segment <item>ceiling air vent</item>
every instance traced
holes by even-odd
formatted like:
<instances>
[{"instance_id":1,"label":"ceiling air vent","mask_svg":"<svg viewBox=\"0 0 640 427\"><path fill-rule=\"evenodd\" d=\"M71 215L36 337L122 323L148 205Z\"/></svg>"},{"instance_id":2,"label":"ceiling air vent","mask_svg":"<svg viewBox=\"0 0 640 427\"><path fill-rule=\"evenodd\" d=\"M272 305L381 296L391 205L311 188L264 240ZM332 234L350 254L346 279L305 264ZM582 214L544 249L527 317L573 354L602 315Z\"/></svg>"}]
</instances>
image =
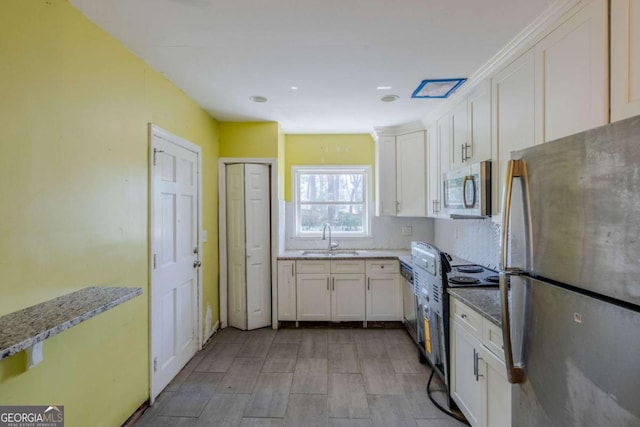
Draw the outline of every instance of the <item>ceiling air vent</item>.
<instances>
[{"instance_id":1,"label":"ceiling air vent","mask_svg":"<svg viewBox=\"0 0 640 427\"><path fill-rule=\"evenodd\" d=\"M455 78L453 79L437 79L423 80L413 93L411 98L447 98L460 86L468 79L464 78Z\"/></svg>"}]
</instances>

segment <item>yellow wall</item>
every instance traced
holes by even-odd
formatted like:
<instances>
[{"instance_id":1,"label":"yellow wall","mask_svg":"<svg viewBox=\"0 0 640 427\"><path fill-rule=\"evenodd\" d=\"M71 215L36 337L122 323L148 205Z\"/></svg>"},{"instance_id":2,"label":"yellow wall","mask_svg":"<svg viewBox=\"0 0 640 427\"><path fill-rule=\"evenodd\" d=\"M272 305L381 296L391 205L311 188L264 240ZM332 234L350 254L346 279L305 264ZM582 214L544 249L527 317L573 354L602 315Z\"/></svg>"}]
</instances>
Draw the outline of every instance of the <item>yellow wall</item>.
<instances>
[{"instance_id":1,"label":"yellow wall","mask_svg":"<svg viewBox=\"0 0 640 427\"><path fill-rule=\"evenodd\" d=\"M148 358L148 147L147 122L152 122L203 147L204 225L210 235L203 252L205 306L212 306L214 322L218 317L217 188L218 124L190 99L63 0L4 0L0 5L0 272L1 282L0 314L5 314L91 284L103 286L129 285L143 287L143 295L44 342L44 362L28 371L24 371L24 352L0 361L0 404L65 404L67 426L119 426L148 396L149 367Z\"/></svg>"},{"instance_id":2,"label":"yellow wall","mask_svg":"<svg viewBox=\"0 0 640 427\"><path fill-rule=\"evenodd\" d=\"M287 202L292 200L291 188L291 167L299 165L369 165L373 167L375 159L375 149L374 142L371 136L367 134L293 134L285 136L285 193Z\"/></svg>"},{"instance_id":3,"label":"yellow wall","mask_svg":"<svg viewBox=\"0 0 640 427\"><path fill-rule=\"evenodd\" d=\"M220 157L245 157L278 158L278 140L279 126L277 122L219 122L219 151Z\"/></svg>"},{"instance_id":4,"label":"yellow wall","mask_svg":"<svg viewBox=\"0 0 640 427\"><path fill-rule=\"evenodd\" d=\"M277 160L278 178L278 200L284 200L285 190L285 184L286 180L285 175L286 174L285 169L285 146L286 136L284 132L280 126L278 126L278 139L277 152L278 156Z\"/></svg>"}]
</instances>

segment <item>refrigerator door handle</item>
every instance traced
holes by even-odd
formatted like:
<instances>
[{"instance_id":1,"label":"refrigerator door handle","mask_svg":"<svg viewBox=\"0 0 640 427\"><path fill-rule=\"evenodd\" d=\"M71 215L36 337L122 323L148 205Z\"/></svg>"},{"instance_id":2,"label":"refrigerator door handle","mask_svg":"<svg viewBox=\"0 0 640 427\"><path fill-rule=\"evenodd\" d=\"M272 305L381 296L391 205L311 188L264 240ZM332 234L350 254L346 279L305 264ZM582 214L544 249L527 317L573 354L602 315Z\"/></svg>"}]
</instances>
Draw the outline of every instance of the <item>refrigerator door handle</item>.
<instances>
[{"instance_id":1,"label":"refrigerator door handle","mask_svg":"<svg viewBox=\"0 0 640 427\"><path fill-rule=\"evenodd\" d=\"M512 268L508 266L510 220L511 212L511 203L513 191L513 182L515 178L524 177L525 172L524 163L522 160L508 160L507 173L505 181L505 186L502 203L502 214L501 247L500 271L519 273L522 272L517 268Z\"/></svg>"},{"instance_id":2,"label":"refrigerator door handle","mask_svg":"<svg viewBox=\"0 0 640 427\"><path fill-rule=\"evenodd\" d=\"M506 369L509 382L513 384L522 383L524 380L524 370L523 366L514 364L513 357L513 350L511 336L509 300L509 282L508 277L512 275L518 275L521 271L516 268L511 268L508 266L509 242L511 203L514 177L522 177L525 173L524 165L522 160L509 160L507 168L507 172L502 209L502 216L500 283L501 311L503 342Z\"/></svg>"}]
</instances>

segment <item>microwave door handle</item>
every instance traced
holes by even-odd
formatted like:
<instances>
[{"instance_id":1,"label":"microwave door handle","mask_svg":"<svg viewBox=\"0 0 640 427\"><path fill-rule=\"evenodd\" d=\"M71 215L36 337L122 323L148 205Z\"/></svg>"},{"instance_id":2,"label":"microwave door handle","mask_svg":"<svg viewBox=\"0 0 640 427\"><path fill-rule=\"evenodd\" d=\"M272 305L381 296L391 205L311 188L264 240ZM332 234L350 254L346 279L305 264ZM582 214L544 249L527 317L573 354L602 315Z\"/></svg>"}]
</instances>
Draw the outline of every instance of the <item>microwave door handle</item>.
<instances>
[{"instance_id":1,"label":"microwave door handle","mask_svg":"<svg viewBox=\"0 0 640 427\"><path fill-rule=\"evenodd\" d=\"M473 176L466 176L463 178L462 187L463 205L465 209L473 208L476 203L476 197L477 189L475 180ZM467 194L466 189L469 181L473 187L473 193L472 191L473 197L470 204L467 199Z\"/></svg>"},{"instance_id":2,"label":"microwave door handle","mask_svg":"<svg viewBox=\"0 0 640 427\"><path fill-rule=\"evenodd\" d=\"M524 380L524 367L521 365L515 365L513 359L513 349L511 337L510 317L508 291L509 291L509 276L518 274L520 270L508 267L508 251L510 220L510 214L513 189L513 182L516 177L522 177L524 172L524 163L520 160L510 160L508 164L502 208L502 224L501 243L500 288L502 328L506 369L509 382L513 384L522 383Z\"/></svg>"}]
</instances>

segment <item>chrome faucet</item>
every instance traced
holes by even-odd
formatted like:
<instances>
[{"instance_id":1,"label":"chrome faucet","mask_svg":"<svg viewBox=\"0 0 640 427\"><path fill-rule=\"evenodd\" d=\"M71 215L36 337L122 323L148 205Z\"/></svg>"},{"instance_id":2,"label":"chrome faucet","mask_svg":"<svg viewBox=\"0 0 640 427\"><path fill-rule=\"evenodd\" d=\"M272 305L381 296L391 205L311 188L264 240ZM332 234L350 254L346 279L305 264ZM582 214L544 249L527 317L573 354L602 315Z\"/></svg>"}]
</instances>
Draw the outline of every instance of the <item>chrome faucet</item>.
<instances>
[{"instance_id":1,"label":"chrome faucet","mask_svg":"<svg viewBox=\"0 0 640 427\"><path fill-rule=\"evenodd\" d=\"M328 250L331 251L336 248L338 247L339 243L337 242L332 242L332 234L331 227L329 223L325 223L323 230L322 240L326 240L326 233L327 227L329 230L329 239Z\"/></svg>"}]
</instances>

